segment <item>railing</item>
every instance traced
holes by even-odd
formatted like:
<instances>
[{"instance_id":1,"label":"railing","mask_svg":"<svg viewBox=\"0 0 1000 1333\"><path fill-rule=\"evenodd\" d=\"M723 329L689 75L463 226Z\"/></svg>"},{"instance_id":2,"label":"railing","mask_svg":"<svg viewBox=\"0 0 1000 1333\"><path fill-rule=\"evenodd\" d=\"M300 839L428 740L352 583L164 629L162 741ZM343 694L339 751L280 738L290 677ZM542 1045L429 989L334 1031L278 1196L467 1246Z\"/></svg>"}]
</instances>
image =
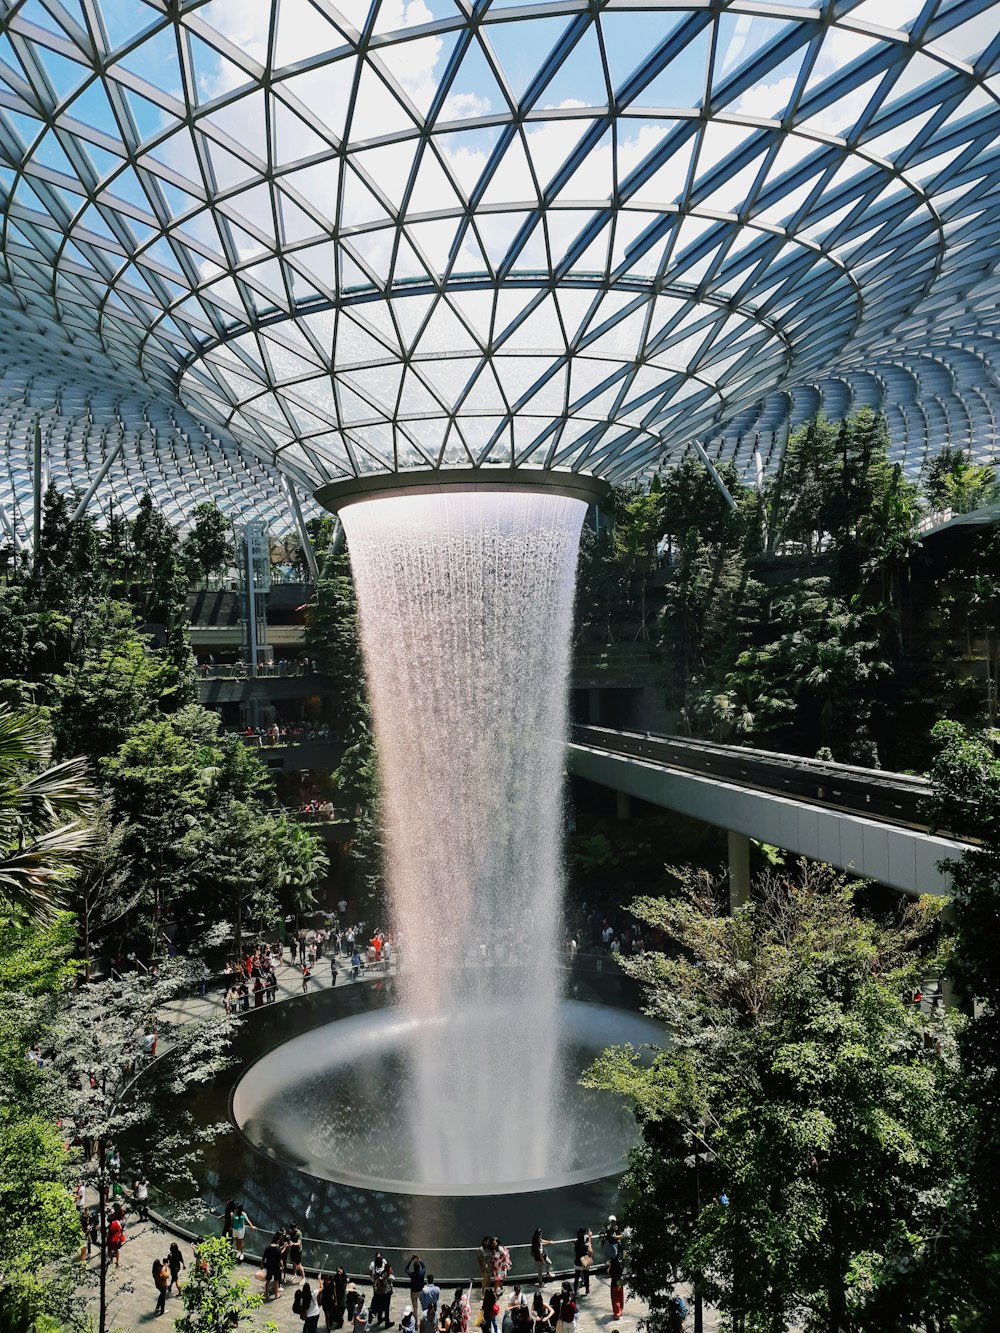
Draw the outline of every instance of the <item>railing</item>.
<instances>
[{"instance_id":1,"label":"railing","mask_svg":"<svg viewBox=\"0 0 1000 1333\"><path fill-rule=\"evenodd\" d=\"M294 730L287 728L280 728L276 733L269 730L259 733L249 733L240 729L233 729L232 733L241 736L245 744L252 748L272 748L286 746L310 745L338 740L338 735L326 726L317 726L304 729Z\"/></svg>"},{"instance_id":2,"label":"railing","mask_svg":"<svg viewBox=\"0 0 1000 1333\"><path fill-rule=\"evenodd\" d=\"M634 652L625 649L612 649L598 652L578 653L574 655L572 663L574 669L588 668L609 669L624 667L648 666L654 663L654 656L650 651Z\"/></svg>"},{"instance_id":3,"label":"railing","mask_svg":"<svg viewBox=\"0 0 1000 1333\"><path fill-rule=\"evenodd\" d=\"M257 678L274 678L297 677L319 674L313 662L279 661L258 666L256 673ZM197 668L200 679L218 679L247 680L251 678L248 666L242 662L235 663L202 665Z\"/></svg>"},{"instance_id":4,"label":"railing","mask_svg":"<svg viewBox=\"0 0 1000 1333\"><path fill-rule=\"evenodd\" d=\"M394 1308L400 1308L410 1298L405 1267L411 1256L417 1253L442 1290L442 1301L451 1301L454 1287L481 1284L477 1247L427 1247L418 1243L402 1248L382 1243L358 1244L303 1235L303 1265L309 1275L332 1272L342 1266L355 1283L369 1284L368 1266L378 1249L391 1266L395 1281ZM223 1215L201 1199L184 1202L151 1185L150 1204L156 1220L193 1240L222 1233ZM529 1243L508 1245L513 1265L504 1281L507 1288L514 1283L533 1283L538 1271ZM572 1275L574 1264L574 1238L547 1241L546 1248L551 1267L558 1276ZM264 1226L247 1232L245 1247L247 1255L258 1262L272 1231ZM599 1268L602 1260L600 1239L594 1234L595 1263ZM253 1222L252 1201L243 1200L248 1214Z\"/></svg>"},{"instance_id":5,"label":"railing","mask_svg":"<svg viewBox=\"0 0 1000 1333\"><path fill-rule=\"evenodd\" d=\"M327 823L348 822L354 819L354 808L339 808L331 806L317 810L312 810L302 807L287 807L290 813L296 814L306 823Z\"/></svg>"},{"instance_id":6,"label":"railing","mask_svg":"<svg viewBox=\"0 0 1000 1333\"><path fill-rule=\"evenodd\" d=\"M943 525L956 517L981 511L1000 510L1000 492L995 491L971 496L955 505L927 513L917 524L917 531L922 534Z\"/></svg>"}]
</instances>

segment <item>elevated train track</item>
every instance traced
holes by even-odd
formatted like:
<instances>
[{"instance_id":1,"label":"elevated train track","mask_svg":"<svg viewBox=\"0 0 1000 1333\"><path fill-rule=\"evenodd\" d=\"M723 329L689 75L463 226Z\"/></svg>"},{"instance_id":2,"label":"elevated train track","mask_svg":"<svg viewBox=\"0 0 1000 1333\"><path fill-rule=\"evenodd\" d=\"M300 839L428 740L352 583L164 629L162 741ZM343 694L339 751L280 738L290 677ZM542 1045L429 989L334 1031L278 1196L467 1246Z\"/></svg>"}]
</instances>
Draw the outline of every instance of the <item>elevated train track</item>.
<instances>
[{"instance_id":1,"label":"elevated train track","mask_svg":"<svg viewBox=\"0 0 1000 1333\"><path fill-rule=\"evenodd\" d=\"M949 863L959 858L967 844L928 827L923 803L931 792L930 782L920 777L668 735L620 731L588 724L572 727L567 757L571 771L584 779L729 831L730 875L749 883L749 838L769 843L797 855L822 861L910 894L950 892Z\"/></svg>"},{"instance_id":2,"label":"elevated train track","mask_svg":"<svg viewBox=\"0 0 1000 1333\"><path fill-rule=\"evenodd\" d=\"M576 725L571 728L571 742L689 772L701 774L779 796L784 796L929 833L921 804L931 795L931 783L921 777L670 735L621 731L590 725Z\"/></svg>"}]
</instances>

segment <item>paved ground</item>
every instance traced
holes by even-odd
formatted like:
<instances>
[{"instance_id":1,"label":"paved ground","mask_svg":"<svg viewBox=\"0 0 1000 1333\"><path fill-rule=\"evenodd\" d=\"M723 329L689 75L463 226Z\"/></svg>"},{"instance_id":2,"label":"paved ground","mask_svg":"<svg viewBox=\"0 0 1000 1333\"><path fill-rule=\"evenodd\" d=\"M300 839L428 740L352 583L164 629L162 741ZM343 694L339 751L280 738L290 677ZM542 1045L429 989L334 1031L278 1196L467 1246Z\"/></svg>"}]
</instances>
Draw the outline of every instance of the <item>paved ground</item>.
<instances>
[{"instance_id":1,"label":"paved ground","mask_svg":"<svg viewBox=\"0 0 1000 1333\"><path fill-rule=\"evenodd\" d=\"M169 1296L165 1316L155 1315L156 1292L150 1275L154 1259L162 1259L174 1237L152 1223L134 1223L127 1229L128 1240L122 1252L120 1269L109 1271L109 1329L117 1333L134 1333L154 1327L170 1329L182 1307L176 1292ZM638 1322L646 1313L645 1305L633 1298L627 1300L622 1317L615 1319L611 1310L608 1279L596 1273L592 1278L590 1295L579 1299L578 1333L636 1333ZM289 1282L279 1300L268 1300L248 1327L261 1327L273 1319L281 1333L301 1329L301 1322L292 1309L294 1287ZM88 1262L89 1275L86 1284L90 1306L96 1310L96 1279L97 1259L95 1254ZM393 1298L390 1317L396 1318L407 1302L406 1294L398 1291ZM705 1333L717 1333L717 1321L714 1312L705 1311ZM240 1273L256 1286L255 1265L248 1262ZM186 1241L180 1241L181 1249L187 1263L191 1258L191 1245ZM545 1290L550 1293L554 1288L550 1283Z\"/></svg>"},{"instance_id":2,"label":"paved ground","mask_svg":"<svg viewBox=\"0 0 1000 1333\"><path fill-rule=\"evenodd\" d=\"M154 1259L163 1259L174 1236L153 1223L139 1223L133 1219L127 1226L127 1242L122 1251L119 1269L108 1270L108 1333L131 1333L154 1326L170 1329L181 1308L176 1292L168 1298L165 1316L155 1315L156 1293L150 1273ZM611 1311L608 1279L595 1273L590 1297L580 1297L579 1333L634 1333L646 1310L644 1304L629 1298L623 1316L616 1320ZM281 1298L267 1301L251 1326L261 1327L272 1319L281 1333L302 1328L301 1322L291 1309L294 1287L287 1285ZM170 1018L182 1021L205 1016L221 1007L221 992L215 991L204 997L190 997L170 1005ZM278 969L278 1002L302 993L299 973L287 964ZM91 1309L97 1310L96 1278L98 1263L96 1253L87 1262L81 1285ZM315 967L313 989L330 985L329 959L321 959ZM338 986L356 984L350 981L350 969L338 961ZM392 1316L397 1316L408 1301L401 1291L393 1297ZM714 1312L705 1312L704 1333L716 1333L717 1321ZM255 1285L256 1265L251 1260L241 1271ZM191 1260L191 1244L186 1240L179 1241L186 1262Z\"/></svg>"}]
</instances>

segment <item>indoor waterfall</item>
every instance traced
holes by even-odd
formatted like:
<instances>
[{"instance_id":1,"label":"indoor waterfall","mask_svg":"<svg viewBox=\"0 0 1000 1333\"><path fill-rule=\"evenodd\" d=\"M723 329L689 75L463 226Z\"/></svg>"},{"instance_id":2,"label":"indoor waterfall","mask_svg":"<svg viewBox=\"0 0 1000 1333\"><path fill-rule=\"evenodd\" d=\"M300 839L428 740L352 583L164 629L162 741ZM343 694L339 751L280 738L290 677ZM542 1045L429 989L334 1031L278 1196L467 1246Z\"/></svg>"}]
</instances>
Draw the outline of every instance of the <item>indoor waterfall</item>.
<instances>
[{"instance_id":1,"label":"indoor waterfall","mask_svg":"<svg viewBox=\"0 0 1000 1333\"><path fill-rule=\"evenodd\" d=\"M358 598L362 642L379 759L386 867L395 939L402 953L400 1004L414 1023L407 1086L385 1087L385 1095L410 1104L415 1179L510 1182L556 1173L562 1164L568 1127L559 1128L562 1075L556 1050L561 968L563 773L575 566L585 503L544 491L483 490L380 496L342 509Z\"/></svg>"}]
</instances>

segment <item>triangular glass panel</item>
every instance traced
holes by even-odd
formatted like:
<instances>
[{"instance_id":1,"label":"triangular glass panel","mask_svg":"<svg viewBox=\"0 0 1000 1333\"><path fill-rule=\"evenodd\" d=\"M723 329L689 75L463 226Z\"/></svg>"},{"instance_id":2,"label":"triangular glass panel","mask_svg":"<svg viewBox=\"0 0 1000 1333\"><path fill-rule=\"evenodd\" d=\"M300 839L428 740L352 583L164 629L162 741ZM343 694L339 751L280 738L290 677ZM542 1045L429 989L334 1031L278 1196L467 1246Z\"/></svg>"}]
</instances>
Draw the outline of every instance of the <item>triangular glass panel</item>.
<instances>
[{"instance_id":1,"label":"triangular glass panel","mask_svg":"<svg viewBox=\"0 0 1000 1333\"><path fill-rule=\"evenodd\" d=\"M759 15L721 13L718 18L713 76L713 99L729 77L746 65L749 60L780 35L790 29L787 20L766 18ZM756 70L755 82L768 81L767 66Z\"/></svg>"},{"instance_id":2,"label":"triangular glass panel","mask_svg":"<svg viewBox=\"0 0 1000 1333\"><path fill-rule=\"evenodd\" d=\"M271 98L274 129L272 160L274 166L279 169L299 161L323 154L330 155L330 145L283 101L278 98Z\"/></svg>"},{"instance_id":3,"label":"triangular glass panel","mask_svg":"<svg viewBox=\"0 0 1000 1333\"><path fill-rule=\"evenodd\" d=\"M510 206L516 203L534 205L538 202L537 191L520 135L515 135L509 143L488 184L479 202L481 207L498 206Z\"/></svg>"},{"instance_id":4,"label":"triangular glass panel","mask_svg":"<svg viewBox=\"0 0 1000 1333\"><path fill-rule=\"evenodd\" d=\"M354 142L377 139L404 131L415 132L417 127L402 105L392 94L369 62L364 61L351 116L350 136Z\"/></svg>"},{"instance_id":5,"label":"triangular glass panel","mask_svg":"<svg viewBox=\"0 0 1000 1333\"><path fill-rule=\"evenodd\" d=\"M459 36L456 32L440 33L378 48L377 58L395 82L402 96L407 98L421 117L426 117L437 94L439 85L438 71L446 68ZM386 12L389 7L382 5L379 14Z\"/></svg>"},{"instance_id":6,"label":"triangular glass panel","mask_svg":"<svg viewBox=\"0 0 1000 1333\"><path fill-rule=\"evenodd\" d=\"M407 140L352 154L350 160L354 166L369 177L376 187L397 211L402 207L406 187L414 159L417 144L416 140Z\"/></svg>"},{"instance_id":7,"label":"triangular glass panel","mask_svg":"<svg viewBox=\"0 0 1000 1333\"><path fill-rule=\"evenodd\" d=\"M277 18L277 29L274 43L273 68L277 69L315 57L318 52L339 48L345 43L345 36L321 11L307 0L281 0Z\"/></svg>"},{"instance_id":8,"label":"triangular glass panel","mask_svg":"<svg viewBox=\"0 0 1000 1333\"><path fill-rule=\"evenodd\" d=\"M630 104L637 107L653 107L665 109L696 109L703 104L706 92L711 25L705 27L687 43L681 52L673 57L643 88Z\"/></svg>"},{"instance_id":9,"label":"triangular glass panel","mask_svg":"<svg viewBox=\"0 0 1000 1333\"><path fill-rule=\"evenodd\" d=\"M400 417L409 417L431 413L437 413L442 410L441 405L433 396L412 368L406 372L403 382L398 411Z\"/></svg>"},{"instance_id":10,"label":"triangular glass panel","mask_svg":"<svg viewBox=\"0 0 1000 1333\"><path fill-rule=\"evenodd\" d=\"M272 90L277 98L287 97L295 110L293 99L317 122L322 124L333 139L339 142L344 136L357 60L352 54L318 68L300 73L273 83Z\"/></svg>"},{"instance_id":11,"label":"triangular glass panel","mask_svg":"<svg viewBox=\"0 0 1000 1333\"><path fill-rule=\"evenodd\" d=\"M436 212L446 210L461 210L462 204L442 166L433 147L435 141L431 140L423 149L413 187L407 205L407 213Z\"/></svg>"},{"instance_id":12,"label":"triangular glass panel","mask_svg":"<svg viewBox=\"0 0 1000 1333\"><path fill-rule=\"evenodd\" d=\"M456 131L434 135L432 141L466 199L475 191L501 132L499 126L490 128Z\"/></svg>"},{"instance_id":13,"label":"triangular glass panel","mask_svg":"<svg viewBox=\"0 0 1000 1333\"><path fill-rule=\"evenodd\" d=\"M221 52L188 29L186 35L189 46L194 73L193 86L190 90L192 101L203 106L220 96L250 83L251 77L247 72ZM198 17L206 16L203 8Z\"/></svg>"},{"instance_id":14,"label":"triangular glass panel","mask_svg":"<svg viewBox=\"0 0 1000 1333\"><path fill-rule=\"evenodd\" d=\"M514 98L518 102L548 64L549 54L568 26L566 18L534 18L535 19L492 24L479 29L487 37Z\"/></svg>"},{"instance_id":15,"label":"triangular glass panel","mask_svg":"<svg viewBox=\"0 0 1000 1333\"><path fill-rule=\"evenodd\" d=\"M343 191L341 205L341 225L346 228L350 228L376 222L389 225L391 219L384 206L372 192L348 162L343 171Z\"/></svg>"},{"instance_id":16,"label":"triangular glass panel","mask_svg":"<svg viewBox=\"0 0 1000 1333\"><path fill-rule=\"evenodd\" d=\"M460 66L443 105L439 121L444 122L501 113L508 111L509 103L478 40L474 36L464 55Z\"/></svg>"},{"instance_id":17,"label":"triangular glass panel","mask_svg":"<svg viewBox=\"0 0 1000 1333\"><path fill-rule=\"evenodd\" d=\"M567 57L544 86L534 104L536 108L572 106L602 107L608 104L609 94L595 24L591 23Z\"/></svg>"}]
</instances>

